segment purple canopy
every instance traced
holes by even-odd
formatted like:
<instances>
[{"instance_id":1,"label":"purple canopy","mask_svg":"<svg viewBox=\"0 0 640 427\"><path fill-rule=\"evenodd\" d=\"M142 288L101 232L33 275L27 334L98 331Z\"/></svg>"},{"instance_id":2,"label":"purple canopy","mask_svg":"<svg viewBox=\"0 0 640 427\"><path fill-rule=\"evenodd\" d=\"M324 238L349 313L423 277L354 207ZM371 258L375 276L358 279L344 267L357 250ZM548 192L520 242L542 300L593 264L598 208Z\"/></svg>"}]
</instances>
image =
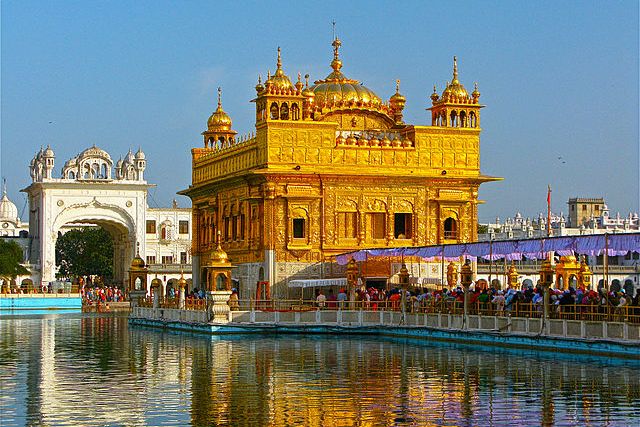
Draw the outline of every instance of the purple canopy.
<instances>
[{"instance_id":1,"label":"purple canopy","mask_svg":"<svg viewBox=\"0 0 640 427\"><path fill-rule=\"evenodd\" d=\"M474 259L479 258L496 260L498 259L519 260L525 257L532 259L544 259L549 252L555 252L561 255L582 254L592 256L602 255L607 248L607 256L623 255L630 251L640 252L640 233L622 233L618 234L609 234L554 237L535 239L512 240L415 247L402 247L367 249L345 253L337 256L337 264L346 265L351 257L358 261L363 261L369 257L386 256L400 257L405 256L418 256L428 260L443 257L449 260L454 260L464 257Z\"/></svg>"}]
</instances>

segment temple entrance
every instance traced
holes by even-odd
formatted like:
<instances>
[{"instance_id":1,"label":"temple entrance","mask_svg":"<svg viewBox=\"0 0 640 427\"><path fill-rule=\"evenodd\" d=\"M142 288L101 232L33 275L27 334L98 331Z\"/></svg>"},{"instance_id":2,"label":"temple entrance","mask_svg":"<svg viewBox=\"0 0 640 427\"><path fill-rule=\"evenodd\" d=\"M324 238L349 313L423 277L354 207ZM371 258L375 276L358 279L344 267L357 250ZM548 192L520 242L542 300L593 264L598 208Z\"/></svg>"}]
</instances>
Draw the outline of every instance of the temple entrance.
<instances>
[{"instance_id":1,"label":"temple entrance","mask_svg":"<svg viewBox=\"0 0 640 427\"><path fill-rule=\"evenodd\" d=\"M108 257L111 264L111 275L105 275L103 271L91 271L91 267L98 264L89 264L89 268L84 275L94 275L101 276L99 285L109 285L124 286L128 279L126 272L131 260L135 254L135 244L132 237L134 228L131 221L125 221L121 218L117 218L112 212L103 212L99 215L81 216L82 212L77 212L69 222L62 218L55 225L55 237L49 244L52 248L54 264L48 272L50 277L55 277L65 259L58 259L58 241L66 232L89 227L95 228L99 227L107 233L111 240L110 245L101 247L109 247L111 252Z\"/></svg>"}]
</instances>

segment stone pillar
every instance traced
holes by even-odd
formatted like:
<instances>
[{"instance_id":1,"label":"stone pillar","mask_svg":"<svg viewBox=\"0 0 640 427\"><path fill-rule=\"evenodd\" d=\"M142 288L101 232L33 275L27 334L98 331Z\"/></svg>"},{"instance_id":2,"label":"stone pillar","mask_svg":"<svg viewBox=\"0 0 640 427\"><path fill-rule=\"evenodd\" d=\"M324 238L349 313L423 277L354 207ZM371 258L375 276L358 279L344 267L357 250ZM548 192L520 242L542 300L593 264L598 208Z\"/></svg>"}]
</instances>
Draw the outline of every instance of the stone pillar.
<instances>
[{"instance_id":1,"label":"stone pillar","mask_svg":"<svg viewBox=\"0 0 640 427\"><path fill-rule=\"evenodd\" d=\"M228 323L229 319L230 308L228 304L228 301L233 291L209 291L208 293L209 307L209 317L212 322L217 323Z\"/></svg>"},{"instance_id":2,"label":"stone pillar","mask_svg":"<svg viewBox=\"0 0 640 427\"><path fill-rule=\"evenodd\" d=\"M541 265L540 276L540 283L543 288L544 293L543 300L543 315L541 329L541 333L544 333L546 336L549 332L549 289L553 282L554 272L549 259L545 259Z\"/></svg>"},{"instance_id":3,"label":"stone pillar","mask_svg":"<svg viewBox=\"0 0 640 427\"><path fill-rule=\"evenodd\" d=\"M468 329L469 293L470 284L472 283L473 279L473 272L470 264L470 260L467 259L461 270L461 283L464 289L463 327L463 329Z\"/></svg>"}]
</instances>

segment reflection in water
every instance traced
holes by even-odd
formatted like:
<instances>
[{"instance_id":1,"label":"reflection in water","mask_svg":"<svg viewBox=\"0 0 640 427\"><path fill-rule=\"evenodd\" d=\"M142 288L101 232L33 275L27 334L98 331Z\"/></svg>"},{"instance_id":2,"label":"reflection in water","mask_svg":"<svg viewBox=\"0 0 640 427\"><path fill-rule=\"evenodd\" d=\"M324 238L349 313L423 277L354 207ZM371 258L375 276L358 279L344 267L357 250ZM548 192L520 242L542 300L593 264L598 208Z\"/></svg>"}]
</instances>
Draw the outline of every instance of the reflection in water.
<instances>
[{"instance_id":1,"label":"reflection in water","mask_svg":"<svg viewBox=\"0 0 640 427\"><path fill-rule=\"evenodd\" d=\"M1 319L0 329L0 425L196 425L308 425L317 426L372 425L630 425L640 423L640 415L632 404L640 399L640 363L598 359L437 343L429 345L417 340L390 340L341 337L213 337L162 332L150 329L128 328L126 318L83 314Z\"/></svg>"}]
</instances>

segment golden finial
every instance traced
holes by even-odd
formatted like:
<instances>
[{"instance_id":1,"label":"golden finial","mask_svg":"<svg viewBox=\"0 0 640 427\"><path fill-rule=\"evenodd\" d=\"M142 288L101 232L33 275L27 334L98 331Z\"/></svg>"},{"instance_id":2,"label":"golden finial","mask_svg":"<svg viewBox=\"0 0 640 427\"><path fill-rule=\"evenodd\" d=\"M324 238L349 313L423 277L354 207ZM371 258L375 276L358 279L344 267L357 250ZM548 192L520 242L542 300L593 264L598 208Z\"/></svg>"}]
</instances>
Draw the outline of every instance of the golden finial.
<instances>
[{"instance_id":1,"label":"golden finial","mask_svg":"<svg viewBox=\"0 0 640 427\"><path fill-rule=\"evenodd\" d=\"M433 93L437 93L436 83L435 85L434 83L433 89Z\"/></svg>"},{"instance_id":2,"label":"golden finial","mask_svg":"<svg viewBox=\"0 0 640 427\"><path fill-rule=\"evenodd\" d=\"M218 109L221 109L221 87L218 87Z\"/></svg>"},{"instance_id":3,"label":"golden finial","mask_svg":"<svg viewBox=\"0 0 640 427\"><path fill-rule=\"evenodd\" d=\"M301 74L299 71L297 75L298 79L298 82L301 82Z\"/></svg>"},{"instance_id":4,"label":"golden finial","mask_svg":"<svg viewBox=\"0 0 640 427\"><path fill-rule=\"evenodd\" d=\"M457 59L457 58L455 55L453 58L453 79L452 83L457 83L458 79Z\"/></svg>"},{"instance_id":5,"label":"golden finial","mask_svg":"<svg viewBox=\"0 0 640 427\"><path fill-rule=\"evenodd\" d=\"M396 79L396 93L399 93L400 81L399 79Z\"/></svg>"},{"instance_id":6,"label":"golden finial","mask_svg":"<svg viewBox=\"0 0 640 427\"><path fill-rule=\"evenodd\" d=\"M279 46L277 49L277 70L280 70L282 65L281 58L281 49Z\"/></svg>"},{"instance_id":7,"label":"golden finial","mask_svg":"<svg viewBox=\"0 0 640 427\"><path fill-rule=\"evenodd\" d=\"M305 87L308 88L309 76L309 74L305 74Z\"/></svg>"},{"instance_id":8,"label":"golden finial","mask_svg":"<svg viewBox=\"0 0 640 427\"><path fill-rule=\"evenodd\" d=\"M261 74L259 74L258 79L258 84L261 84L262 83L261 78Z\"/></svg>"}]
</instances>

